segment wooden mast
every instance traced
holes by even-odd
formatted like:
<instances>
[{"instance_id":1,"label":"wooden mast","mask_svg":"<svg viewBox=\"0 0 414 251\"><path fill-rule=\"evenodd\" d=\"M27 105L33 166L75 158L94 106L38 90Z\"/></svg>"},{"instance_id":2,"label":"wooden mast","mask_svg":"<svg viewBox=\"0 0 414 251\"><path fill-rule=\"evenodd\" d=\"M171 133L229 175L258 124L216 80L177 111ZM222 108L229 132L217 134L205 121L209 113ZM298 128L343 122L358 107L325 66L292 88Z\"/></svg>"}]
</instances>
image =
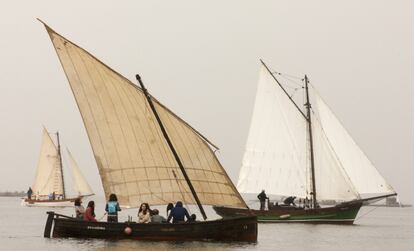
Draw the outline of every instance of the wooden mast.
<instances>
[{"instance_id":1,"label":"wooden mast","mask_svg":"<svg viewBox=\"0 0 414 251\"><path fill-rule=\"evenodd\" d=\"M63 167L62 163L61 150L59 136L59 132L56 132L57 141L58 155L59 160L59 164L61 175L62 182L63 198L64 199L66 198L65 189L64 180Z\"/></svg>"},{"instance_id":2,"label":"wooden mast","mask_svg":"<svg viewBox=\"0 0 414 251\"><path fill-rule=\"evenodd\" d=\"M313 204L313 208L317 208L316 193L315 177L314 162L313 138L312 133L311 112L311 105L309 99L308 83L308 79L306 75L305 76L305 84L306 98L306 102L305 106L307 110L307 116L308 128L310 144L311 164L312 185L312 192L311 190Z\"/></svg>"},{"instance_id":3,"label":"wooden mast","mask_svg":"<svg viewBox=\"0 0 414 251\"><path fill-rule=\"evenodd\" d=\"M156 118L164 137L167 142L169 147L173 154L176 161L179 166L182 173L194 197L202 215L205 221L207 217L202 205L190 180L178 155L167 133L157 112L152 102L151 97L144 85L139 75L137 74L136 73L136 78L140 84L141 87L145 95L153 113Z\"/></svg>"}]
</instances>

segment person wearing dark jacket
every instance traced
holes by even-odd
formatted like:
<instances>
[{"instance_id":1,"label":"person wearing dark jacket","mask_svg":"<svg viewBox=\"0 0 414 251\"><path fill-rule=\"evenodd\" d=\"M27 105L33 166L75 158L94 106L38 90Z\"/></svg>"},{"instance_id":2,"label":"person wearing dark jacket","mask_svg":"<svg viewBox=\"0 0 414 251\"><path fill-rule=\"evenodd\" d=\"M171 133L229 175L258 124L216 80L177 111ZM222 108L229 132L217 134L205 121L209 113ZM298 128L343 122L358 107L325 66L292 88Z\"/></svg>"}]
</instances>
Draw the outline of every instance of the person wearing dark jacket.
<instances>
[{"instance_id":1,"label":"person wearing dark jacket","mask_svg":"<svg viewBox=\"0 0 414 251\"><path fill-rule=\"evenodd\" d=\"M290 196L288 197L284 200L284 204L289 206L291 205L296 206L296 203L295 205L294 200L297 198L294 196Z\"/></svg>"},{"instance_id":2,"label":"person wearing dark jacket","mask_svg":"<svg viewBox=\"0 0 414 251\"><path fill-rule=\"evenodd\" d=\"M30 186L27 192L27 196L29 200L31 199L33 192L31 188Z\"/></svg>"},{"instance_id":3,"label":"person wearing dark jacket","mask_svg":"<svg viewBox=\"0 0 414 251\"><path fill-rule=\"evenodd\" d=\"M183 207L183 205L181 201L177 201L176 205L175 206L171 211L171 212L168 217L167 222L170 222L171 219L173 219L172 223L178 223L185 222L184 216L188 221L190 218L189 214L187 210L187 209Z\"/></svg>"},{"instance_id":4,"label":"person wearing dark jacket","mask_svg":"<svg viewBox=\"0 0 414 251\"><path fill-rule=\"evenodd\" d=\"M121 209L118 202L117 201L117 196L114 194L110 194L109 199L106 205L105 210L107 213L107 222L118 222L118 211L121 211Z\"/></svg>"},{"instance_id":5,"label":"person wearing dark jacket","mask_svg":"<svg viewBox=\"0 0 414 251\"><path fill-rule=\"evenodd\" d=\"M264 210L265 208L265 203L267 198L267 200L269 199L266 194L265 191L266 190L262 190L260 194L256 197L259 199L260 203L260 210Z\"/></svg>"}]
</instances>

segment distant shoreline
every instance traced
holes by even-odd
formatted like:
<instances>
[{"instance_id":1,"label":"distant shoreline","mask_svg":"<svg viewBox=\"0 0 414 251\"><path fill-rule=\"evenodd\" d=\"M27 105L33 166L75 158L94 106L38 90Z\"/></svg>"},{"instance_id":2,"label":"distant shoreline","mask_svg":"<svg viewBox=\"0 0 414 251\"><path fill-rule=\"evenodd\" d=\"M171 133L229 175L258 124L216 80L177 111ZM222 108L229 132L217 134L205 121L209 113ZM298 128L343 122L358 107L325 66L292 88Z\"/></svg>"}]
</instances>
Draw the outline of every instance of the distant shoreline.
<instances>
[{"instance_id":1,"label":"distant shoreline","mask_svg":"<svg viewBox=\"0 0 414 251\"><path fill-rule=\"evenodd\" d=\"M26 192L22 191L6 191L4 192L0 192L0 197L24 197L26 196Z\"/></svg>"}]
</instances>

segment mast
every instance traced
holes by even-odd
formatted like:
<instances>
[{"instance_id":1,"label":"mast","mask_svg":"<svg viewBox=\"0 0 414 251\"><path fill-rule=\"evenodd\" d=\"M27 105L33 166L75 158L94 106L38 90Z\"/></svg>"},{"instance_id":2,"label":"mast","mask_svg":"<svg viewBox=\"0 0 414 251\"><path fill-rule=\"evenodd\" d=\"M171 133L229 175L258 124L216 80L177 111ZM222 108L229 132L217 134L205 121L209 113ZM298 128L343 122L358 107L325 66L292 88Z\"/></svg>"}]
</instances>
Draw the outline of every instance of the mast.
<instances>
[{"instance_id":1,"label":"mast","mask_svg":"<svg viewBox=\"0 0 414 251\"><path fill-rule=\"evenodd\" d=\"M58 153L59 163L59 168L60 168L62 184L63 198L64 199L66 198L65 189L63 173L63 169L61 153L60 143L59 136L59 132L56 132L57 142Z\"/></svg>"},{"instance_id":2,"label":"mast","mask_svg":"<svg viewBox=\"0 0 414 251\"><path fill-rule=\"evenodd\" d=\"M308 83L308 79L306 75L305 76L305 84L306 98L306 102L305 106L307 110L307 115L308 129L310 141L310 146L311 162L312 190L311 192L313 204L313 208L317 208L316 193L315 177L314 162L314 158L313 141L312 130L311 117L311 113L310 108L311 110L311 105L309 99Z\"/></svg>"},{"instance_id":3,"label":"mast","mask_svg":"<svg viewBox=\"0 0 414 251\"><path fill-rule=\"evenodd\" d=\"M136 78L140 84L143 91L145 95L153 113L156 118L164 137L167 142L169 147L173 154L176 161L179 166L182 173L192 193L193 197L194 197L202 215L205 221L207 217L202 205L190 180L178 155L167 133L157 112L152 102L150 95L144 85L139 75L137 74L136 73Z\"/></svg>"}]
</instances>

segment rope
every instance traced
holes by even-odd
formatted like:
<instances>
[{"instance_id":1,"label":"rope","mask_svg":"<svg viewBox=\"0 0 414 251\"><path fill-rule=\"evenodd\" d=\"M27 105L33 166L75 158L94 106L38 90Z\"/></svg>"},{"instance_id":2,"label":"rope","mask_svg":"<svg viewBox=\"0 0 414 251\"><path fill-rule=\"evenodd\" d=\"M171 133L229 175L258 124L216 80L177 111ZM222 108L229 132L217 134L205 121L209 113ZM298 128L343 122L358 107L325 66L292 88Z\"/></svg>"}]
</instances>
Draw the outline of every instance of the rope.
<instances>
[{"instance_id":1,"label":"rope","mask_svg":"<svg viewBox=\"0 0 414 251\"><path fill-rule=\"evenodd\" d=\"M191 211L188 205L187 204L186 202L185 204L185 196L183 192L181 190L181 186L179 180L178 182L178 178L174 170L172 170L173 175L177 183L180 194L181 193L183 200L184 207L186 208L190 215L191 213ZM193 202L195 202L194 199ZM196 202L195 204L197 204Z\"/></svg>"},{"instance_id":2,"label":"rope","mask_svg":"<svg viewBox=\"0 0 414 251\"><path fill-rule=\"evenodd\" d=\"M107 215L106 211L103 216L98 219L98 221L100 221Z\"/></svg>"},{"instance_id":3,"label":"rope","mask_svg":"<svg viewBox=\"0 0 414 251\"><path fill-rule=\"evenodd\" d=\"M360 216L355 219L357 220L365 216L373 211L378 208L380 207L378 206L375 207L371 210Z\"/></svg>"}]
</instances>

